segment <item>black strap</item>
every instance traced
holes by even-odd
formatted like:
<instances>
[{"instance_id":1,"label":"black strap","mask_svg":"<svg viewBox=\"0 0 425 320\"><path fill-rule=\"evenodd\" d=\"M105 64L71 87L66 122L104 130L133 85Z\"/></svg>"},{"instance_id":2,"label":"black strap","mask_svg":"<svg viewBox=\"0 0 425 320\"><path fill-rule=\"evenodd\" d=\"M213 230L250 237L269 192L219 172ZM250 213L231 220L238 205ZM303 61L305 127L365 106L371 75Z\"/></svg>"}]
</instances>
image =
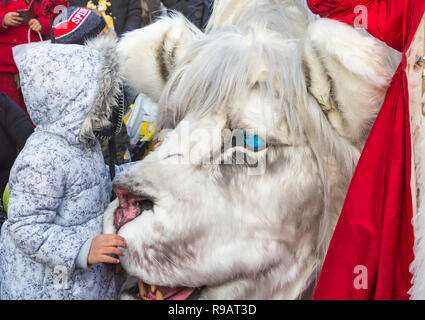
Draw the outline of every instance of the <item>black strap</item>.
<instances>
[{"instance_id":1,"label":"black strap","mask_svg":"<svg viewBox=\"0 0 425 320\"><path fill-rule=\"evenodd\" d=\"M111 138L108 142L109 162L109 164L110 176L112 182L115 177L115 173L116 153L116 142L115 135L111 137ZM116 197L115 193L113 192L112 191L111 200L112 202Z\"/></svg>"},{"instance_id":2,"label":"black strap","mask_svg":"<svg viewBox=\"0 0 425 320\"><path fill-rule=\"evenodd\" d=\"M50 23L50 35L51 43L56 43L56 39L54 34L53 25L54 21L53 19Z\"/></svg>"},{"instance_id":3,"label":"black strap","mask_svg":"<svg viewBox=\"0 0 425 320\"><path fill-rule=\"evenodd\" d=\"M0 202L0 230L3 224L7 219L7 214L4 209L2 204Z\"/></svg>"}]
</instances>

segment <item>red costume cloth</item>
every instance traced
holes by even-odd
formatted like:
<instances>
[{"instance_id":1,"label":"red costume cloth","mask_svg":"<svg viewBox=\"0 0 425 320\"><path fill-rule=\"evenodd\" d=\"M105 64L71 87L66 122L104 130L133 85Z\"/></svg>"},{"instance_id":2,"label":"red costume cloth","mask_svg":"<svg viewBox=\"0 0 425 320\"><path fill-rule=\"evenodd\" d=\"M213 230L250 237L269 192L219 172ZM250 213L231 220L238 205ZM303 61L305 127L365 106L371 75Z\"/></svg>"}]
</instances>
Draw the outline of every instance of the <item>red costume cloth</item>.
<instances>
[{"instance_id":1,"label":"red costume cloth","mask_svg":"<svg viewBox=\"0 0 425 320\"><path fill-rule=\"evenodd\" d=\"M29 5L25 0L12 1L10 0L5 6L2 0L0 3L0 92L5 94L16 103L22 107L24 111L28 114L26 108L22 95L15 81L14 74L19 72L18 71L13 58L12 48L17 45L28 43L28 37L29 25L24 25L5 28L3 24L4 18L5 15L10 12L15 12L18 10L28 9ZM42 36L48 36L50 33L50 20L45 17L42 11L42 3L34 2L34 10L35 18L42 24ZM35 42L40 41L40 37L36 32L30 31L30 41Z\"/></svg>"},{"instance_id":2,"label":"red costume cloth","mask_svg":"<svg viewBox=\"0 0 425 320\"><path fill-rule=\"evenodd\" d=\"M360 12L354 8L360 5L367 9L367 31L392 47L403 52L402 61L395 74L383 105L369 136L356 169L315 290L313 299L408 299L412 276L408 269L413 259L414 233L412 224L413 208L411 185L412 169L412 156L408 82L406 72L407 63L406 52L411 44L425 11L425 0L350 0L330 0L324 1L308 0L308 4L313 13L353 25ZM360 276L366 276L367 269L367 283L356 283Z\"/></svg>"},{"instance_id":3,"label":"red costume cloth","mask_svg":"<svg viewBox=\"0 0 425 320\"><path fill-rule=\"evenodd\" d=\"M5 7L1 1L0 5L0 72L6 72L17 73L18 71L13 58L12 48L17 45L28 43L28 36L29 26L26 25L4 28L3 23L4 15L10 12L16 12L17 10L28 9L29 5L25 0L12 1L10 0ZM50 20L47 19L42 12L42 3L34 2L35 18L40 21L42 28L41 34L44 36L49 36L50 32ZM30 31L30 38L31 42L35 42L40 41L39 35L36 32Z\"/></svg>"}]
</instances>

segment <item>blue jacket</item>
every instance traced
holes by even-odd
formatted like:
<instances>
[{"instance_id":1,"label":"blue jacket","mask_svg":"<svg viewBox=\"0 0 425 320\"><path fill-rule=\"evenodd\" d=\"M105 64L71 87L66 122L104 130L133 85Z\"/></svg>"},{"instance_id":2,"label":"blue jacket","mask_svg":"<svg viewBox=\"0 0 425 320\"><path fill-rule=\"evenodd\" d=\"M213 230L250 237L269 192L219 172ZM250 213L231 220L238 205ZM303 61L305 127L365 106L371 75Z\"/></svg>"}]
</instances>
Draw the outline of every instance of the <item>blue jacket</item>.
<instances>
[{"instance_id":1,"label":"blue jacket","mask_svg":"<svg viewBox=\"0 0 425 320\"><path fill-rule=\"evenodd\" d=\"M87 267L87 257L92 239L102 232L102 216L110 201L111 183L102 156L100 145L96 140L81 143L80 135L83 125L99 92L98 79L101 70L99 52L84 46L51 44L39 44L28 50L15 50L15 60L20 71L22 89L30 116L37 127L16 160L10 175L10 190L9 219L2 227L0 247L0 299L115 299L113 266L102 264Z\"/></svg>"}]
</instances>

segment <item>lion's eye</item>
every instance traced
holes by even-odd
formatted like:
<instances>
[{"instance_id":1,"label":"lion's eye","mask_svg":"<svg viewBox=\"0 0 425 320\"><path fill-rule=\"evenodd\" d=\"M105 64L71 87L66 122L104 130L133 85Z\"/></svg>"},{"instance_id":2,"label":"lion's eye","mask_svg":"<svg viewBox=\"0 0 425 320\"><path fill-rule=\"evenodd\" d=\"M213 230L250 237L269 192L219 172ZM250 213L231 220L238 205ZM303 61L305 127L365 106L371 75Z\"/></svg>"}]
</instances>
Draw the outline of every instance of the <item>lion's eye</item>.
<instances>
[{"instance_id":1,"label":"lion's eye","mask_svg":"<svg viewBox=\"0 0 425 320\"><path fill-rule=\"evenodd\" d=\"M243 134L243 138L245 145L246 148L256 151L259 151L265 149L267 146L266 142L258 136L257 135L249 134L245 132Z\"/></svg>"}]
</instances>

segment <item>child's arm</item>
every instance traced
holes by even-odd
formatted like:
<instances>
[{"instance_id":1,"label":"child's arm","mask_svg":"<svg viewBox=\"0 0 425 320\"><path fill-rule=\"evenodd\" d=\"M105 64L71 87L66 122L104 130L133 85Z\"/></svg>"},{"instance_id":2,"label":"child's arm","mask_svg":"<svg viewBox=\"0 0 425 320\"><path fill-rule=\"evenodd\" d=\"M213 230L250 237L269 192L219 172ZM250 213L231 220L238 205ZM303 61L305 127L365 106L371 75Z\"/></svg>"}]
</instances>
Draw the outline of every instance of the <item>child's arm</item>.
<instances>
[{"instance_id":1,"label":"child's arm","mask_svg":"<svg viewBox=\"0 0 425 320\"><path fill-rule=\"evenodd\" d=\"M34 152L25 153L25 148L11 175L11 194L9 209L10 234L16 245L24 254L37 262L53 268L62 266L70 270L77 268L88 268L90 264L105 263L118 263L116 258L109 257L112 253L123 257L124 253L116 247L127 248L127 244L123 238L117 235L100 235L93 238L93 230L97 230L101 222L102 216L84 222L80 225L76 223L68 227L57 224L57 220L64 217L58 217L57 213L66 195L66 190L72 183L68 178L69 164L59 157L52 159L52 150L38 150L37 161L33 161ZM84 207L76 206L75 210L82 211L74 213L76 216L85 214Z\"/></svg>"},{"instance_id":2,"label":"child's arm","mask_svg":"<svg viewBox=\"0 0 425 320\"><path fill-rule=\"evenodd\" d=\"M137 160L136 162L132 162L123 164L118 166L116 164L115 166L115 170L116 174L118 174L133 166L138 163Z\"/></svg>"},{"instance_id":3,"label":"child's arm","mask_svg":"<svg viewBox=\"0 0 425 320\"><path fill-rule=\"evenodd\" d=\"M89 268L91 264L106 263L117 264L120 262L119 259L114 258L109 255L125 256L124 252L120 249L118 247L127 249L128 247L125 239L115 234L103 234L91 239L90 239L84 243L80 250L76 260L76 266L79 268L85 269Z\"/></svg>"},{"instance_id":4,"label":"child's arm","mask_svg":"<svg viewBox=\"0 0 425 320\"><path fill-rule=\"evenodd\" d=\"M81 247L92 236L86 230L95 228L100 222L95 219L87 222L82 226L60 226L56 220L61 218L56 215L65 195L65 188L67 181L66 163L59 163L61 159L52 160L51 155L52 150L41 150L37 155L37 161L34 161L34 153L28 154L21 154L20 160L12 171L10 183L11 190L9 208L10 234L16 245L24 254L37 262L51 267L62 266L72 270L75 266L75 262Z\"/></svg>"},{"instance_id":5,"label":"child's arm","mask_svg":"<svg viewBox=\"0 0 425 320\"><path fill-rule=\"evenodd\" d=\"M120 165L116 165L114 166L115 170L115 175L117 175L122 172L136 164L139 161L127 163ZM110 172L109 165L106 165L105 163L105 169L109 177L109 180L111 180L110 177Z\"/></svg>"}]
</instances>

